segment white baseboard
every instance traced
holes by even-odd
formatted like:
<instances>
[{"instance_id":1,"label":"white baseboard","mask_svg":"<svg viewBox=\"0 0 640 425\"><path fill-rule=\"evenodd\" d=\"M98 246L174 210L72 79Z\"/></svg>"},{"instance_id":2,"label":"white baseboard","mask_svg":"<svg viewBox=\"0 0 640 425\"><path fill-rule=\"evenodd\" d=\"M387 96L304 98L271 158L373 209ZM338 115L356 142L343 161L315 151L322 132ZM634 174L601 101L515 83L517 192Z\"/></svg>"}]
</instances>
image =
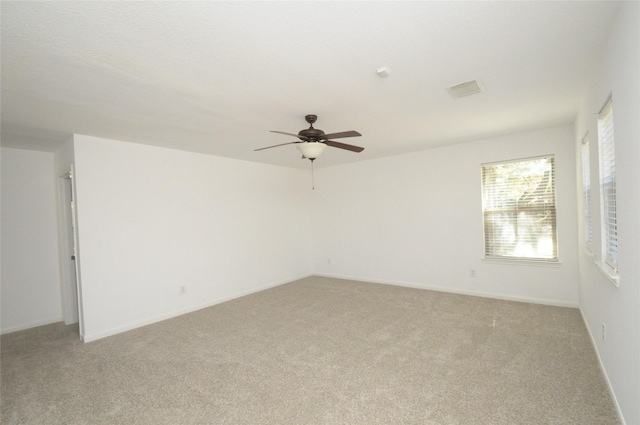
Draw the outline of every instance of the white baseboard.
<instances>
[{"instance_id":1,"label":"white baseboard","mask_svg":"<svg viewBox=\"0 0 640 425\"><path fill-rule=\"evenodd\" d=\"M616 397L612 386L603 363L596 343L594 337L593 333L587 321L581 308L580 309L581 317L591 340L592 345L597 357L599 365L605 379L608 389L610 395L614 403L620 423L623 425L626 425L622 412Z\"/></svg>"},{"instance_id":2,"label":"white baseboard","mask_svg":"<svg viewBox=\"0 0 640 425\"><path fill-rule=\"evenodd\" d=\"M442 292L480 297L520 302L539 304L553 306L572 308L579 308L579 304L576 303L558 300L516 296L505 294L459 289L441 286L416 284L409 282L394 281L374 279L343 275L323 273L314 273L314 275L335 278L358 281L398 286Z\"/></svg>"},{"instance_id":3,"label":"white baseboard","mask_svg":"<svg viewBox=\"0 0 640 425\"><path fill-rule=\"evenodd\" d=\"M51 324L60 322L64 321L62 317L51 319L41 321L33 322L27 324L11 327L6 329L2 329L0 332L2 335L20 331L29 329L37 327Z\"/></svg>"},{"instance_id":4,"label":"white baseboard","mask_svg":"<svg viewBox=\"0 0 640 425\"><path fill-rule=\"evenodd\" d=\"M268 289L286 284L307 277L311 276L311 274L306 274L281 281L274 282L255 288L245 291L239 292L229 296L214 299L201 304L189 306L189 307L145 319L122 326L102 331L89 334L85 334L82 340L86 343L94 341L148 325L166 320L203 309L228 301Z\"/></svg>"}]
</instances>

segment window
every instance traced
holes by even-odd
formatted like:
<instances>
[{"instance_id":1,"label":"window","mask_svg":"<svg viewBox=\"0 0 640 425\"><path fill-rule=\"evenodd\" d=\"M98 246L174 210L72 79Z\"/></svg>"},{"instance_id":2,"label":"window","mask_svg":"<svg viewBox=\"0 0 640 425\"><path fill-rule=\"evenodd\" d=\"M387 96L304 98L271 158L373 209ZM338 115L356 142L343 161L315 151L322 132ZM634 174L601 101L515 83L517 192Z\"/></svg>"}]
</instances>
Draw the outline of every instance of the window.
<instances>
[{"instance_id":1,"label":"window","mask_svg":"<svg viewBox=\"0 0 640 425\"><path fill-rule=\"evenodd\" d=\"M557 261L556 215L554 157L549 156L500 163L484 164L482 168L483 209L484 219L485 259L500 259Z\"/></svg>"},{"instance_id":2,"label":"window","mask_svg":"<svg viewBox=\"0 0 640 425\"><path fill-rule=\"evenodd\" d=\"M593 238L592 225L591 200L590 163L590 145L588 133L582 139L581 155L582 163L582 177L584 217L584 242L588 250L592 252L592 242Z\"/></svg>"},{"instance_id":3,"label":"window","mask_svg":"<svg viewBox=\"0 0 640 425\"><path fill-rule=\"evenodd\" d=\"M599 153L600 159L600 187L601 209L602 253L602 259L605 265L611 268L614 274L617 273L618 243L616 203L616 189L614 143L613 114L612 100L610 97L600 112L598 118Z\"/></svg>"}]
</instances>

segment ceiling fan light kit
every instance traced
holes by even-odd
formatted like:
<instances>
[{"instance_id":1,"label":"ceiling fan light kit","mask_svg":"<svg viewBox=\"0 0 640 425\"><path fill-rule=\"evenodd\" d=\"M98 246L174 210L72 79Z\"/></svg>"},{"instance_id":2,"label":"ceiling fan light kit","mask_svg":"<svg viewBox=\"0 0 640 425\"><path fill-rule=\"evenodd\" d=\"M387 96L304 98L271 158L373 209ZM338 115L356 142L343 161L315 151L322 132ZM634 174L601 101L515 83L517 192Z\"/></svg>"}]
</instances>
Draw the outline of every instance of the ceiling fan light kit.
<instances>
[{"instance_id":1,"label":"ceiling fan light kit","mask_svg":"<svg viewBox=\"0 0 640 425\"><path fill-rule=\"evenodd\" d=\"M301 152L304 158L308 159L313 160L320 156L323 153L327 146L325 143L317 142L307 142L305 143L299 143L296 145L297 149Z\"/></svg>"}]
</instances>

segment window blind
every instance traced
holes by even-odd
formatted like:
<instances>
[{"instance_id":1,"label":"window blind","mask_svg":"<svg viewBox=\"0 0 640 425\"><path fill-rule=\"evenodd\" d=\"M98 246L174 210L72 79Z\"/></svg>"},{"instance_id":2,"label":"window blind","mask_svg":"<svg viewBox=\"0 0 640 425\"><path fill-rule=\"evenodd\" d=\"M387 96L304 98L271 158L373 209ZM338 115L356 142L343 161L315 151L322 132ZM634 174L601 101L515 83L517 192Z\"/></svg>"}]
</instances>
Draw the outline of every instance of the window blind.
<instances>
[{"instance_id":1,"label":"window blind","mask_svg":"<svg viewBox=\"0 0 640 425\"><path fill-rule=\"evenodd\" d=\"M600 168L601 221L603 258L608 265L617 271L618 244L616 202L616 189L615 166L614 143L613 112L612 99L610 98L605 105L599 114L598 123Z\"/></svg>"},{"instance_id":2,"label":"window blind","mask_svg":"<svg viewBox=\"0 0 640 425\"><path fill-rule=\"evenodd\" d=\"M499 163L483 164L482 170L485 258L498 258L557 261L556 213L554 160L552 156Z\"/></svg>"},{"instance_id":3,"label":"window blind","mask_svg":"<svg viewBox=\"0 0 640 425\"><path fill-rule=\"evenodd\" d=\"M591 207L592 203L591 198L591 190L590 155L590 141L587 133L582 140L581 154L582 166L583 205L584 209L583 215L584 219L584 243L590 251L592 248L593 233L592 228L592 216Z\"/></svg>"}]
</instances>

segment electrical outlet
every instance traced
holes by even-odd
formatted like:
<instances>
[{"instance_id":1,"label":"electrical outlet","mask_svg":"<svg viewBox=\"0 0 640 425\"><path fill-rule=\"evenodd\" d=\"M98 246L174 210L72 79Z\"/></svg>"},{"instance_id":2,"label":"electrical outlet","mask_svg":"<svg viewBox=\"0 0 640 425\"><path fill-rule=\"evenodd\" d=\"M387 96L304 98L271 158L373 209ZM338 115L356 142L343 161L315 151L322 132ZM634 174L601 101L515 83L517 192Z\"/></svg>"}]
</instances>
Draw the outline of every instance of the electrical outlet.
<instances>
[{"instance_id":1,"label":"electrical outlet","mask_svg":"<svg viewBox=\"0 0 640 425\"><path fill-rule=\"evenodd\" d=\"M605 323L602 323L602 340L605 341L606 339L606 327Z\"/></svg>"},{"instance_id":2,"label":"electrical outlet","mask_svg":"<svg viewBox=\"0 0 640 425\"><path fill-rule=\"evenodd\" d=\"M181 295L186 294L186 286L184 285L183 284L180 288L180 293Z\"/></svg>"},{"instance_id":3,"label":"electrical outlet","mask_svg":"<svg viewBox=\"0 0 640 425\"><path fill-rule=\"evenodd\" d=\"M475 269L470 269L470 277L476 277L476 273Z\"/></svg>"}]
</instances>

